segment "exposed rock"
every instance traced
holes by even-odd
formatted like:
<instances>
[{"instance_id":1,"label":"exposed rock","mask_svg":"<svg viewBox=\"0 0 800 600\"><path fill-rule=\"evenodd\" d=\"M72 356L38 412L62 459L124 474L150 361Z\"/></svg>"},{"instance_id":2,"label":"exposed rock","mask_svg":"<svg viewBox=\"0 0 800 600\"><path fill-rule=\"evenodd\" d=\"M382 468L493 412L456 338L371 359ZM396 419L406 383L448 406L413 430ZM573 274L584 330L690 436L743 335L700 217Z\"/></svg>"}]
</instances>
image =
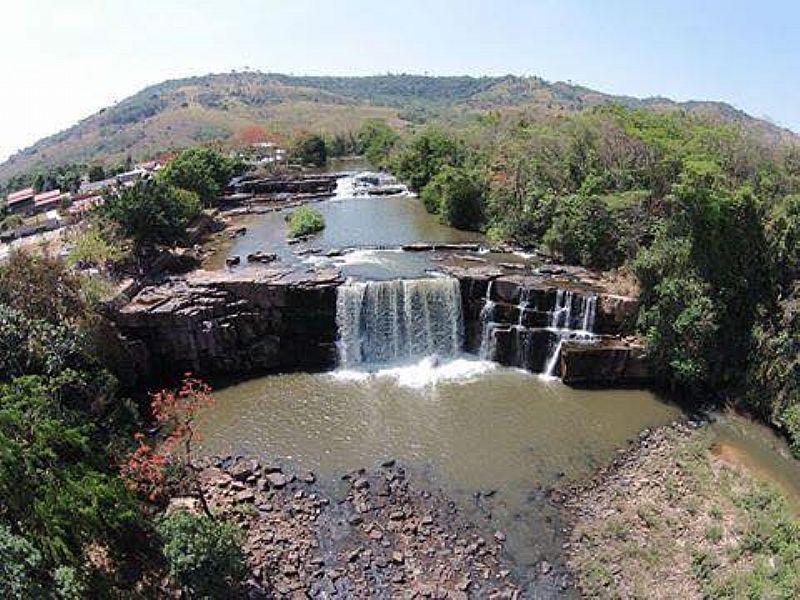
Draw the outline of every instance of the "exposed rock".
<instances>
[{"instance_id":1,"label":"exposed rock","mask_svg":"<svg viewBox=\"0 0 800 600\"><path fill-rule=\"evenodd\" d=\"M593 345L566 343L562 346L561 357L561 365L562 381L571 385L631 385L649 383L652 378L645 349L641 344L627 344L620 342L611 341Z\"/></svg>"},{"instance_id":2,"label":"exposed rock","mask_svg":"<svg viewBox=\"0 0 800 600\"><path fill-rule=\"evenodd\" d=\"M336 288L341 281L338 270L325 270L306 273L288 269L254 269L232 271L197 271L185 277L172 279L160 285L143 288L127 305L112 314L126 346L136 354L138 376L148 381L186 371L207 376L224 376L265 373L280 369L332 367L335 361L336 323Z\"/></svg>"},{"instance_id":3,"label":"exposed rock","mask_svg":"<svg viewBox=\"0 0 800 600\"><path fill-rule=\"evenodd\" d=\"M275 261L278 259L277 254L261 251L257 251L259 252L252 253L247 256L248 263L249 262L270 263Z\"/></svg>"}]
</instances>

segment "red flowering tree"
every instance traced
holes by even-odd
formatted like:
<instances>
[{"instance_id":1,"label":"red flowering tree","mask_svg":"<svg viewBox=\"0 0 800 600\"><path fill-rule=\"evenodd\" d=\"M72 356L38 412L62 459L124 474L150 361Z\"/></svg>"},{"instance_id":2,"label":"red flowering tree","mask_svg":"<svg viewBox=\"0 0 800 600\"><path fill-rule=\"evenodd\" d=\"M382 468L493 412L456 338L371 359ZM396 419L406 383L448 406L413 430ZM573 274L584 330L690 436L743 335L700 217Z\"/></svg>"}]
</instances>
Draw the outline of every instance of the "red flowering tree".
<instances>
[{"instance_id":1,"label":"red flowering tree","mask_svg":"<svg viewBox=\"0 0 800 600\"><path fill-rule=\"evenodd\" d=\"M151 395L151 408L162 437L159 445L148 444L144 434L136 433L134 437L139 445L128 457L121 467L122 476L133 490L154 501L163 496L167 479L167 468L173 466L184 477L188 479L206 514L212 516L197 476L197 468L193 462L193 443L200 437L195 427L196 415L201 408L213 406L212 388L205 382L186 374L178 391L164 389Z\"/></svg>"}]
</instances>

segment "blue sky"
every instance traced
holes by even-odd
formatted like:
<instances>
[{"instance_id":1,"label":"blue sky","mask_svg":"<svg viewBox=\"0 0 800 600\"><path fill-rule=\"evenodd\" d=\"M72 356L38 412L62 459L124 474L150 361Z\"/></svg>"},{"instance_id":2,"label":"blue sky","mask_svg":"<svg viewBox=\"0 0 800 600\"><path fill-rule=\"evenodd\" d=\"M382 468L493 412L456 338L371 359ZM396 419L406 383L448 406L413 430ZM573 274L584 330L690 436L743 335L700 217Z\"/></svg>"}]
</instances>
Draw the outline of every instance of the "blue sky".
<instances>
[{"instance_id":1,"label":"blue sky","mask_svg":"<svg viewBox=\"0 0 800 600\"><path fill-rule=\"evenodd\" d=\"M0 66L4 75L0 109L0 160L15 151L149 85L168 78L246 68L300 74L370 74L392 72L443 74L521 74L579 83L602 91L639 96L662 95L678 99L719 99L800 132L800 1L772 0L757 2L710 0L595 0L527 1L496 0L397 0L390 2L351 0L28 0L24 2L3 2L3 33L0 39Z\"/></svg>"}]
</instances>

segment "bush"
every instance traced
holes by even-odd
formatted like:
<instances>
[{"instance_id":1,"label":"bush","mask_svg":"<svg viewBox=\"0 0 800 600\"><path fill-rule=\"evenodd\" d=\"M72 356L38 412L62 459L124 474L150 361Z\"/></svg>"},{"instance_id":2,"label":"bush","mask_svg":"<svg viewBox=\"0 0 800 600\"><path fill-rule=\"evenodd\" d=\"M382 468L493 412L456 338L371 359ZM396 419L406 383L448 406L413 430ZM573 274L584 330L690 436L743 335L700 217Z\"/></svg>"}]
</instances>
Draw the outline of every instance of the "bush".
<instances>
[{"instance_id":1,"label":"bush","mask_svg":"<svg viewBox=\"0 0 800 600\"><path fill-rule=\"evenodd\" d=\"M109 269L114 265L125 261L129 256L129 249L120 232L117 224L106 219L98 218L89 222L86 228L77 235L74 241L74 246L68 255L67 262L71 265L89 266L101 269Z\"/></svg>"},{"instance_id":2,"label":"bush","mask_svg":"<svg viewBox=\"0 0 800 600\"><path fill-rule=\"evenodd\" d=\"M462 166L466 158L466 152L463 142L441 131L434 129L428 129L416 135L410 142L399 154L392 164L393 170L412 190L419 192L446 166Z\"/></svg>"},{"instance_id":3,"label":"bush","mask_svg":"<svg viewBox=\"0 0 800 600\"><path fill-rule=\"evenodd\" d=\"M301 207L292 213L289 219L289 236L294 238L319 232L325 228L325 223L323 215L317 210L307 207Z\"/></svg>"},{"instance_id":4,"label":"bush","mask_svg":"<svg viewBox=\"0 0 800 600\"><path fill-rule=\"evenodd\" d=\"M193 597L214 598L227 597L231 587L239 583L246 573L245 557L242 547L242 531L234 525L184 511L176 511L163 518L158 525L158 530L164 542L164 554L169 565L170 574L174 581L183 588L189 590Z\"/></svg>"},{"instance_id":5,"label":"bush","mask_svg":"<svg viewBox=\"0 0 800 600\"><path fill-rule=\"evenodd\" d=\"M42 555L27 539L15 535L4 525L0 523L0 595L4 598L35 598L43 596L43 589L40 583L42 575Z\"/></svg>"},{"instance_id":6,"label":"bush","mask_svg":"<svg viewBox=\"0 0 800 600\"><path fill-rule=\"evenodd\" d=\"M290 149L290 159L307 165L321 167L327 163L327 148L325 140L320 135L304 135L295 140Z\"/></svg>"},{"instance_id":7,"label":"bush","mask_svg":"<svg viewBox=\"0 0 800 600\"><path fill-rule=\"evenodd\" d=\"M480 173L475 170L445 166L422 190L421 198L428 211L439 214L443 222L460 229L477 230L481 228L484 222L484 199L486 191L486 184Z\"/></svg>"}]
</instances>

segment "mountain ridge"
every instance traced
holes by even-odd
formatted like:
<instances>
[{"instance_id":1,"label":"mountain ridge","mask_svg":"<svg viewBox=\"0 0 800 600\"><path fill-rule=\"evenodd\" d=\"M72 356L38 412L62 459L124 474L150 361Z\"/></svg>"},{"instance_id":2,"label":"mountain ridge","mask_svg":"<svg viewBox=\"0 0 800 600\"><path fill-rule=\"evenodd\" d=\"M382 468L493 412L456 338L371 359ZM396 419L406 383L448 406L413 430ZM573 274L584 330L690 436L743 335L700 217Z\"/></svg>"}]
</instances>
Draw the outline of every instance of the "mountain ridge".
<instances>
[{"instance_id":1,"label":"mountain ridge","mask_svg":"<svg viewBox=\"0 0 800 600\"><path fill-rule=\"evenodd\" d=\"M139 92L17 152L0 165L0 183L18 174L74 162L114 162L129 156L137 160L148 158L162 151L215 140L229 140L252 126L286 136L301 130L340 133L355 130L368 118L382 118L399 127L432 120L461 121L489 111L528 110L544 116L576 111L603 104L616 103L632 108L659 110L681 109L746 126L773 140L798 139L794 132L753 116L723 101L676 101L660 96L645 98L610 94L565 82L549 82L537 76L434 76L409 74L358 76L311 76L249 71L202 75L166 80L146 87Z\"/></svg>"}]
</instances>

